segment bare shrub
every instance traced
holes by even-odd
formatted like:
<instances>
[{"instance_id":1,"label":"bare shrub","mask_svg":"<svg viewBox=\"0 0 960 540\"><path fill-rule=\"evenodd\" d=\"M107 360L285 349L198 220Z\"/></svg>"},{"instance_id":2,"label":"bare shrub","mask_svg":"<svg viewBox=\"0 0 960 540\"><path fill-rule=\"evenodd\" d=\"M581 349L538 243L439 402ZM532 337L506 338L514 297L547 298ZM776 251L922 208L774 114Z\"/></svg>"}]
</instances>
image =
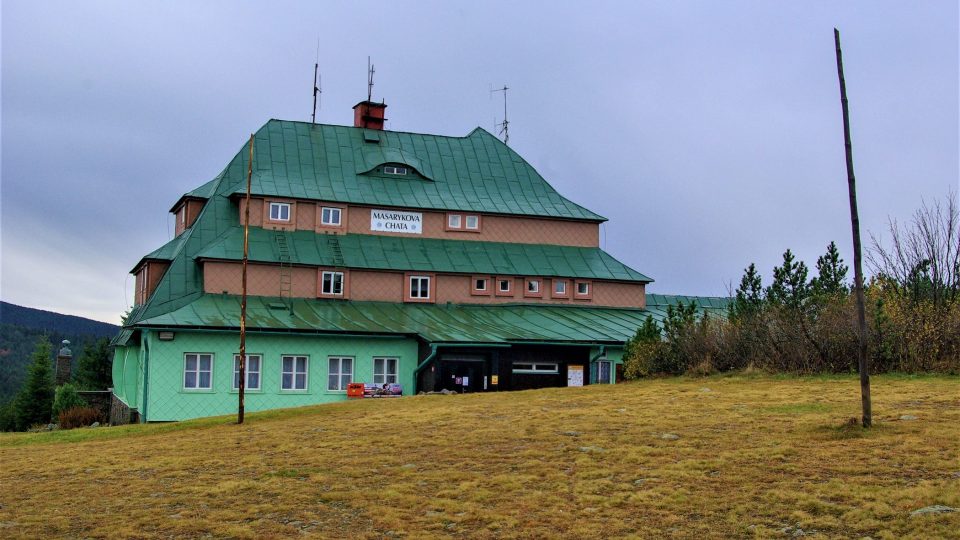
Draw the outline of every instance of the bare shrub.
<instances>
[{"instance_id":1,"label":"bare shrub","mask_svg":"<svg viewBox=\"0 0 960 540\"><path fill-rule=\"evenodd\" d=\"M59 424L61 429L71 429L88 426L96 422L103 422L104 420L99 410L89 407L73 407L60 413L59 418Z\"/></svg>"}]
</instances>

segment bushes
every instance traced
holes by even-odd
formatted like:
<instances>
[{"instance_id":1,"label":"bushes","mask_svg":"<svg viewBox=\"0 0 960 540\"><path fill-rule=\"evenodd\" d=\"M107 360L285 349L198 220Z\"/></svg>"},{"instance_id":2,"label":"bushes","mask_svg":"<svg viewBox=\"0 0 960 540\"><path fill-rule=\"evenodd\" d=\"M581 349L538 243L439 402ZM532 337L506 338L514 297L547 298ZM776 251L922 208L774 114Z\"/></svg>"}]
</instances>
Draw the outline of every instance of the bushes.
<instances>
[{"instance_id":1,"label":"bushes","mask_svg":"<svg viewBox=\"0 0 960 540\"><path fill-rule=\"evenodd\" d=\"M82 406L67 409L60 413L58 418L60 429L71 429L88 426L96 422L102 422L104 421L99 410L88 407Z\"/></svg>"},{"instance_id":2,"label":"bushes","mask_svg":"<svg viewBox=\"0 0 960 540\"><path fill-rule=\"evenodd\" d=\"M854 293L846 281L846 269L834 243L829 244L826 254L817 260L817 276L808 280L808 268L787 249L781 266L774 269L774 282L765 289L753 263L746 270L725 318L699 314L696 304L669 306L662 328L650 317L624 348L625 377L634 378L655 374L705 373L749 369L800 374L856 372L858 351L857 313ZM894 371L911 373L928 372L960 374L960 277L950 280L912 273L905 274L902 281L882 273L866 285L868 334L867 341L872 373ZM956 243L957 256L950 260L960 260L960 243ZM955 272L960 273L960 263L955 263Z\"/></svg>"},{"instance_id":3,"label":"bushes","mask_svg":"<svg viewBox=\"0 0 960 540\"><path fill-rule=\"evenodd\" d=\"M64 411L74 408L81 407L86 407L87 403L80 397L74 384L70 383L65 384L56 388L54 400L52 409L53 417L56 418Z\"/></svg>"}]
</instances>

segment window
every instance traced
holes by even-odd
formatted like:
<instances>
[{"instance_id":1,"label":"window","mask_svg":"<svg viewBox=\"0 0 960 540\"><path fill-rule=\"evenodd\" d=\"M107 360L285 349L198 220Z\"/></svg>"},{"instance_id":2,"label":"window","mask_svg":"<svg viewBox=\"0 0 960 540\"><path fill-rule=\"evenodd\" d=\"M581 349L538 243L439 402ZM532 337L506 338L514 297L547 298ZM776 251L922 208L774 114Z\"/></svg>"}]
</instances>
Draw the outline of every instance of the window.
<instances>
[{"instance_id":1,"label":"window","mask_svg":"<svg viewBox=\"0 0 960 540\"><path fill-rule=\"evenodd\" d=\"M321 275L321 295L329 295L342 296L343 292L344 276L343 272L323 271Z\"/></svg>"},{"instance_id":2,"label":"window","mask_svg":"<svg viewBox=\"0 0 960 540\"><path fill-rule=\"evenodd\" d=\"M329 357L328 360L329 367L328 372L328 391L346 391L348 383L352 382L353 366L353 358L349 357Z\"/></svg>"},{"instance_id":3,"label":"window","mask_svg":"<svg viewBox=\"0 0 960 540\"><path fill-rule=\"evenodd\" d=\"M465 219L466 229L471 230L479 230L479 216L475 215L467 215Z\"/></svg>"},{"instance_id":4,"label":"window","mask_svg":"<svg viewBox=\"0 0 960 540\"><path fill-rule=\"evenodd\" d=\"M139 280L139 303L144 303L147 299L147 280L148 270L149 266L147 264L140 273Z\"/></svg>"},{"instance_id":5,"label":"window","mask_svg":"<svg viewBox=\"0 0 960 540\"><path fill-rule=\"evenodd\" d=\"M282 370L281 385L281 390L288 390L305 391L307 387L308 357L304 356L285 355L281 357Z\"/></svg>"},{"instance_id":6,"label":"window","mask_svg":"<svg viewBox=\"0 0 960 540\"><path fill-rule=\"evenodd\" d=\"M567 285L566 281L560 280L554 280L554 291L555 295L562 296L566 296L566 285Z\"/></svg>"},{"instance_id":7,"label":"window","mask_svg":"<svg viewBox=\"0 0 960 540\"><path fill-rule=\"evenodd\" d=\"M514 363L512 367L512 372L522 374L559 374L559 368L557 363L531 362L525 362L523 363Z\"/></svg>"},{"instance_id":8,"label":"window","mask_svg":"<svg viewBox=\"0 0 960 540\"><path fill-rule=\"evenodd\" d=\"M527 283L527 292L532 293L538 293L539 291L539 280L528 280Z\"/></svg>"},{"instance_id":9,"label":"window","mask_svg":"<svg viewBox=\"0 0 960 540\"><path fill-rule=\"evenodd\" d=\"M269 208L269 219L272 221L290 221L290 204L288 203L271 202Z\"/></svg>"},{"instance_id":10,"label":"window","mask_svg":"<svg viewBox=\"0 0 960 540\"><path fill-rule=\"evenodd\" d=\"M326 207L322 207L321 212L321 224L329 226L341 226L341 208Z\"/></svg>"},{"instance_id":11,"label":"window","mask_svg":"<svg viewBox=\"0 0 960 540\"><path fill-rule=\"evenodd\" d=\"M484 278L474 279L475 284L474 285L475 290L480 291L487 291L487 279Z\"/></svg>"},{"instance_id":12,"label":"window","mask_svg":"<svg viewBox=\"0 0 960 540\"><path fill-rule=\"evenodd\" d=\"M458 214L448 214L448 229L460 229L462 225L462 216Z\"/></svg>"},{"instance_id":13,"label":"window","mask_svg":"<svg viewBox=\"0 0 960 540\"><path fill-rule=\"evenodd\" d=\"M208 390L212 389L213 354L205 353L186 353L184 356L184 389L193 390Z\"/></svg>"},{"instance_id":14,"label":"window","mask_svg":"<svg viewBox=\"0 0 960 540\"><path fill-rule=\"evenodd\" d=\"M378 385L387 384L396 384L398 379L397 373L398 363L398 358L374 358L374 371L373 382Z\"/></svg>"},{"instance_id":15,"label":"window","mask_svg":"<svg viewBox=\"0 0 960 540\"><path fill-rule=\"evenodd\" d=\"M575 287L575 298L582 299L588 299L592 298L592 287L591 282L587 281L577 281Z\"/></svg>"},{"instance_id":16,"label":"window","mask_svg":"<svg viewBox=\"0 0 960 540\"><path fill-rule=\"evenodd\" d=\"M409 280L410 286L409 293L409 297L413 299L430 299L430 277L426 276L410 276Z\"/></svg>"},{"instance_id":17,"label":"window","mask_svg":"<svg viewBox=\"0 0 960 540\"><path fill-rule=\"evenodd\" d=\"M471 286L471 294L474 296L491 296L493 289L490 276L479 276L473 275L470 280Z\"/></svg>"},{"instance_id":18,"label":"window","mask_svg":"<svg viewBox=\"0 0 960 540\"><path fill-rule=\"evenodd\" d=\"M509 279L499 279L498 282L498 288L499 292L510 292L511 288L510 286L511 282Z\"/></svg>"},{"instance_id":19,"label":"window","mask_svg":"<svg viewBox=\"0 0 960 540\"><path fill-rule=\"evenodd\" d=\"M402 175L406 175L408 170L406 167L398 166L391 166L387 165L389 166L384 166L383 170L385 174Z\"/></svg>"},{"instance_id":20,"label":"window","mask_svg":"<svg viewBox=\"0 0 960 540\"><path fill-rule=\"evenodd\" d=\"M250 390L260 390L260 379L262 355L246 355L246 363L245 367L246 379L245 389ZM233 389L238 391L240 380L240 354L234 355L234 366Z\"/></svg>"},{"instance_id":21,"label":"window","mask_svg":"<svg viewBox=\"0 0 960 540\"><path fill-rule=\"evenodd\" d=\"M183 207L182 207L179 213L180 215L180 219L181 227L185 228L186 212L186 206L185 206Z\"/></svg>"}]
</instances>

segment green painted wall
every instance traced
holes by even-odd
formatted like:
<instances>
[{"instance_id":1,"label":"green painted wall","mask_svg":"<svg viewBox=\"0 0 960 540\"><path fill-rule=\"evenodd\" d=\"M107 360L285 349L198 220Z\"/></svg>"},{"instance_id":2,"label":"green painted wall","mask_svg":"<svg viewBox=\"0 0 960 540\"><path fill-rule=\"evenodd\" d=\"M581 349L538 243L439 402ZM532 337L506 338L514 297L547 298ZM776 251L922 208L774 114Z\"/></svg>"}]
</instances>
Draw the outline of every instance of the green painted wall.
<instances>
[{"instance_id":1,"label":"green painted wall","mask_svg":"<svg viewBox=\"0 0 960 540\"><path fill-rule=\"evenodd\" d=\"M406 396L414 391L414 370L417 364L417 341L405 338L353 338L259 334L250 334L247 338L247 354L262 354L261 391L246 391L245 406L249 412L346 400L346 392L327 391L328 356L348 356L354 358L354 382L373 382L373 357L395 357L399 359L398 378ZM237 393L233 388L233 357L239 350L239 338L237 333L213 333L177 331L173 341L158 341L156 332L144 331L143 340L146 352L145 369L147 374L146 405L139 411L146 421L168 421L237 413ZM186 352L214 354L212 390L184 390L183 385L184 356ZM281 356L286 354L308 355L308 382L306 391L281 391Z\"/></svg>"},{"instance_id":2,"label":"green painted wall","mask_svg":"<svg viewBox=\"0 0 960 540\"><path fill-rule=\"evenodd\" d=\"M141 394L140 385L143 379L142 366L142 354L139 346L117 346L114 351L114 358L112 368L112 377L114 392L117 397L131 408L139 408L139 398Z\"/></svg>"}]
</instances>

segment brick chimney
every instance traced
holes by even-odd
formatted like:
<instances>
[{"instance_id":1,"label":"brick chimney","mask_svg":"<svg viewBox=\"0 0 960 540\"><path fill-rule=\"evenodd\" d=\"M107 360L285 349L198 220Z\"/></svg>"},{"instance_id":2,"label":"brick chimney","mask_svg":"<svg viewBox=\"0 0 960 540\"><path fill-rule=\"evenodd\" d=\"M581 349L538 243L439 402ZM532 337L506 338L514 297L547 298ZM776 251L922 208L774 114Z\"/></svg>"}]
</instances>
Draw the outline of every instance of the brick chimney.
<instances>
[{"instance_id":1,"label":"brick chimney","mask_svg":"<svg viewBox=\"0 0 960 540\"><path fill-rule=\"evenodd\" d=\"M384 116L385 112L386 104L382 103L378 103L367 100L359 103L353 107L354 113L354 127L359 127L378 130L383 130L385 120Z\"/></svg>"},{"instance_id":2,"label":"brick chimney","mask_svg":"<svg viewBox=\"0 0 960 540\"><path fill-rule=\"evenodd\" d=\"M67 339L62 341L62 346L59 351L56 359L55 378L55 385L59 386L64 384L70 380L71 373L72 353L69 347L70 343Z\"/></svg>"}]
</instances>

